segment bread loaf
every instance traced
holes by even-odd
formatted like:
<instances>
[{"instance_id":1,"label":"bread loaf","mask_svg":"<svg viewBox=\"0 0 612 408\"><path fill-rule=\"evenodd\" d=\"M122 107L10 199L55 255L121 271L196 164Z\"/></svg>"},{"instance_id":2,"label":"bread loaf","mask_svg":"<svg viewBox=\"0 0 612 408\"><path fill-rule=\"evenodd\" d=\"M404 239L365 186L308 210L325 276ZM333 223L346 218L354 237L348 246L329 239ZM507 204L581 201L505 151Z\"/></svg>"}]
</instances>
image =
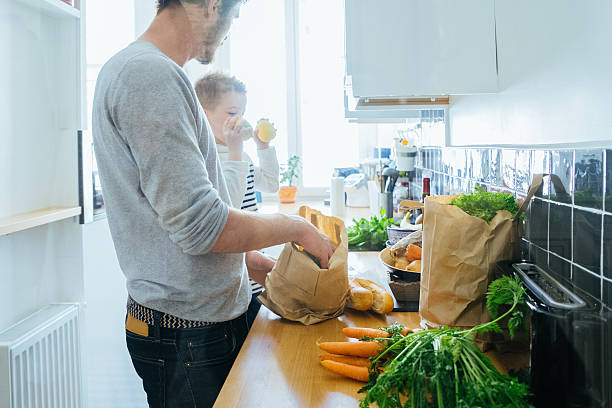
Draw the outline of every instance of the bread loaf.
<instances>
[{"instance_id":1,"label":"bread loaf","mask_svg":"<svg viewBox=\"0 0 612 408\"><path fill-rule=\"evenodd\" d=\"M421 273L422 267L421 260L415 260L408 265L406 270L410 271L411 272Z\"/></svg>"},{"instance_id":2,"label":"bread loaf","mask_svg":"<svg viewBox=\"0 0 612 408\"><path fill-rule=\"evenodd\" d=\"M353 279L349 279L350 292L348 301L347 306L353 309L363 311L370 309L372 307L373 299L373 295L371 291L355 283Z\"/></svg>"},{"instance_id":3,"label":"bread loaf","mask_svg":"<svg viewBox=\"0 0 612 408\"><path fill-rule=\"evenodd\" d=\"M372 304L371 309L375 312L381 314L386 314L392 311L394 306L393 299L391 295L383 288L377 284L369 280L365 279L356 278L352 281L361 287L369 290L372 294Z\"/></svg>"}]
</instances>

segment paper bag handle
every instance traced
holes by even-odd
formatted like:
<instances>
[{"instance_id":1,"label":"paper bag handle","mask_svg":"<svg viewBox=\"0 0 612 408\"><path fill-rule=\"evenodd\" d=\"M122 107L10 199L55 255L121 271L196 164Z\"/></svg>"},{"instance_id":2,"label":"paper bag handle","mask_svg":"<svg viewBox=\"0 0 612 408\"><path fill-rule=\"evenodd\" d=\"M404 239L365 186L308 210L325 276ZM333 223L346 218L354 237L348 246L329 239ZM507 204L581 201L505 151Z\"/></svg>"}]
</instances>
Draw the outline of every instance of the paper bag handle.
<instances>
[{"instance_id":1,"label":"paper bag handle","mask_svg":"<svg viewBox=\"0 0 612 408\"><path fill-rule=\"evenodd\" d=\"M543 182L543 176L550 176L550 174L534 174L528 193L524 201L516 214L514 218L515 220L519 218L526 210L531 200Z\"/></svg>"}]
</instances>

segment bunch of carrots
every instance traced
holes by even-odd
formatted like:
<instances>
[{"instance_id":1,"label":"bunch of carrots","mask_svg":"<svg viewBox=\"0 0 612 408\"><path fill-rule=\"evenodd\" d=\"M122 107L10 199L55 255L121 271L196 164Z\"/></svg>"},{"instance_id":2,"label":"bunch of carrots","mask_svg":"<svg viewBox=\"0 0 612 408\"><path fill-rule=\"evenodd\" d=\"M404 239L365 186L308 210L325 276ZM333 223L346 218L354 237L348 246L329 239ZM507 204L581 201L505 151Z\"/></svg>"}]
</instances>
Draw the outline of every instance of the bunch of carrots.
<instances>
[{"instance_id":1,"label":"bunch of carrots","mask_svg":"<svg viewBox=\"0 0 612 408\"><path fill-rule=\"evenodd\" d=\"M364 340L357 342L348 341L344 342L326 342L318 343L319 348L327 353L320 354L321 365L332 372L363 382L369 382L369 370L371 366L371 357L375 357L385 348L384 344L379 341L382 339L390 339L392 336L389 331L380 329L367 328L345 327L342 332L346 337ZM402 328L400 334L405 335L412 332L420 331L423 329L414 329Z\"/></svg>"},{"instance_id":2,"label":"bunch of carrots","mask_svg":"<svg viewBox=\"0 0 612 408\"><path fill-rule=\"evenodd\" d=\"M359 406L365 408L374 403L383 408L400 408L404 407L427 408L513 407L520 408L532 407L528 400L530 394L528 385L520 382L516 378L500 373L490 360L475 346L473 337L474 333L502 332L499 322L507 318L507 325L511 339L519 331L524 331L526 313L525 290L519 277L504 276L490 283L487 295L487 309L494 320L466 329L441 327L417 332L396 324L378 329L356 328L344 328L343 332L348 337L361 339L359 342L332 342L320 343L319 347L327 353L320 356L322 365L333 372L367 383L358 391L366 393Z\"/></svg>"}]
</instances>

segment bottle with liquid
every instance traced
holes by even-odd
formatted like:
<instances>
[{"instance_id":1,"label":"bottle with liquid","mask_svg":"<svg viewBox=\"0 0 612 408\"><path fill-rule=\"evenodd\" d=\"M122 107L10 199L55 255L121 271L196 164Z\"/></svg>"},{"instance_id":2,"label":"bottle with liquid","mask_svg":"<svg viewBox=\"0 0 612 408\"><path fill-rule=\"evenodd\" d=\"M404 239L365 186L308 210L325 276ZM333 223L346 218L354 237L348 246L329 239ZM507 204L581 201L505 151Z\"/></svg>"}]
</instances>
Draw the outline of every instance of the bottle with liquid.
<instances>
[{"instance_id":1,"label":"bottle with liquid","mask_svg":"<svg viewBox=\"0 0 612 408\"><path fill-rule=\"evenodd\" d=\"M430 179L429 177L425 177L423 178L422 193L422 202L425 202L425 198L428 196L430 196Z\"/></svg>"}]
</instances>

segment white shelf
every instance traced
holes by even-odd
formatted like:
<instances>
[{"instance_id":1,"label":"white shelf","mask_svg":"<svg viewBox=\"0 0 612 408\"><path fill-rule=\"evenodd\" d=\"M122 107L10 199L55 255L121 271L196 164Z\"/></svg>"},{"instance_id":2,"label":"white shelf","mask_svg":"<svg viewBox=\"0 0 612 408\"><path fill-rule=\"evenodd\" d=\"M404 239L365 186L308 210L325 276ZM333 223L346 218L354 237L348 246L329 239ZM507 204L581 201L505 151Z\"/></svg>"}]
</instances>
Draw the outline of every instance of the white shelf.
<instances>
[{"instance_id":1,"label":"white shelf","mask_svg":"<svg viewBox=\"0 0 612 408\"><path fill-rule=\"evenodd\" d=\"M21 3L33 8L41 10L41 12L54 16L61 17L68 17L78 19L81 15L80 10L60 0L17 0Z\"/></svg>"},{"instance_id":2,"label":"white shelf","mask_svg":"<svg viewBox=\"0 0 612 408\"><path fill-rule=\"evenodd\" d=\"M50 208L41 209L11 216L0 219L0 236L47 224L53 222L58 221L75 216L80 215L81 211L81 207L48 207Z\"/></svg>"}]
</instances>

